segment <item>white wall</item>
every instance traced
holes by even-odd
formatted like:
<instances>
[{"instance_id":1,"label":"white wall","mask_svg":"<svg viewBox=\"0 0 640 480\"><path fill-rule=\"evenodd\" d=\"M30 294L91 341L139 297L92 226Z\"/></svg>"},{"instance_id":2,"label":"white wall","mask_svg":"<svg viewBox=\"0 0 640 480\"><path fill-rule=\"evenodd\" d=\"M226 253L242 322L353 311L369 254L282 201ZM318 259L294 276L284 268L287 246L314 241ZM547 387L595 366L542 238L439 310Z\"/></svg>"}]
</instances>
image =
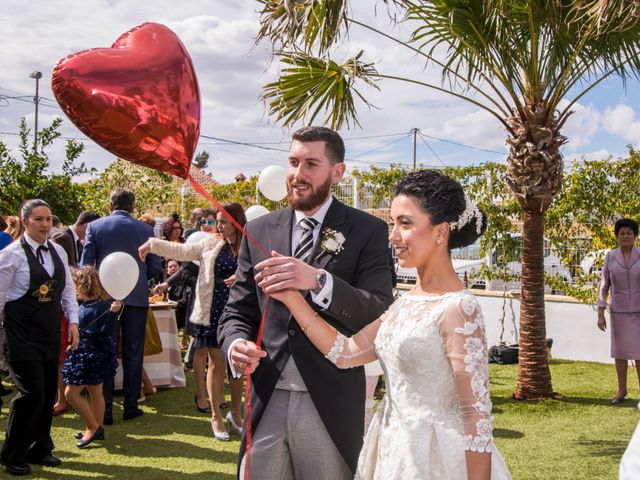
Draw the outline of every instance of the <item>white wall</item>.
<instances>
[{"instance_id":1,"label":"white wall","mask_svg":"<svg viewBox=\"0 0 640 480\"><path fill-rule=\"evenodd\" d=\"M597 313L594 306L589 305L561 297L551 300L548 295L545 303L547 338L553 338L552 357L561 359L591 361L605 363L614 363L610 356L610 342L609 331L603 333L596 326ZM489 346L499 343L501 326L500 322L504 301L502 296L497 296L474 290L482 307L486 326ZM518 297L510 297L506 299L505 318L504 341L508 343L514 342L515 336L514 321L519 330L519 316L520 302Z\"/></svg>"}]
</instances>

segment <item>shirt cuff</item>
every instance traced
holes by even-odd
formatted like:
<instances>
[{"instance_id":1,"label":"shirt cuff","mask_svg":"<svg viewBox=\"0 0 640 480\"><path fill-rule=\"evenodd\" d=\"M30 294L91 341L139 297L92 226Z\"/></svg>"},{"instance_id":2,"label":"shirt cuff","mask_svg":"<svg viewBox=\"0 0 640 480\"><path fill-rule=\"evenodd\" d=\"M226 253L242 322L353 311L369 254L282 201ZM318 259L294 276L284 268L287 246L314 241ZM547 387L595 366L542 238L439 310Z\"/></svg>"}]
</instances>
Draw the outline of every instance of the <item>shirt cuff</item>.
<instances>
[{"instance_id":1,"label":"shirt cuff","mask_svg":"<svg viewBox=\"0 0 640 480\"><path fill-rule=\"evenodd\" d=\"M235 338L231 343L227 352L227 362L233 378L236 379L240 378L242 375L242 373L238 374L234 368L231 361L231 353L233 346L239 341L244 339L241 338Z\"/></svg>"},{"instance_id":2,"label":"shirt cuff","mask_svg":"<svg viewBox=\"0 0 640 480\"><path fill-rule=\"evenodd\" d=\"M316 293L311 290L311 297L314 303L315 303L324 309L328 309L330 305L332 300L333 284L333 280L332 275L324 270L320 270L326 272L326 280L325 284L321 290Z\"/></svg>"}]
</instances>

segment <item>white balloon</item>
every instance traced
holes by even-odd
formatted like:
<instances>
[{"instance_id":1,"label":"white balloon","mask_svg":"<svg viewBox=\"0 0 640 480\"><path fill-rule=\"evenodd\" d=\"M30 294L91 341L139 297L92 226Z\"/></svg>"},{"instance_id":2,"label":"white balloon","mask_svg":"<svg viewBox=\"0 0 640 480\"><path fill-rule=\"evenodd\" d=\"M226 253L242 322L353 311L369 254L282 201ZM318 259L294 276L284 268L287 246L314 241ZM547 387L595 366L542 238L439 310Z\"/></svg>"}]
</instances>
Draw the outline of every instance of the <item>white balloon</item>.
<instances>
[{"instance_id":1,"label":"white balloon","mask_svg":"<svg viewBox=\"0 0 640 480\"><path fill-rule=\"evenodd\" d=\"M197 231L188 236L188 237L185 243L197 243L206 238L210 235L209 233L202 231Z\"/></svg>"},{"instance_id":2,"label":"white balloon","mask_svg":"<svg viewBox=\"0 0 640 480\"><path fill-rule=\"evenodd\" d=\"M139 275L139 266L135 259L127 253L118 251L120 252L114 252L106 256L101 263L99 269L99 277L103 287L110 296L116 300L122 300L132 292L138 281Z\"/></svg>"},{"instance_id":3,"label":"white balloon","mask_svg":"<svg viewBox=\"0 0 640 480\"><path fill-rule=\"evenodd\" d=\"M212 234L202 231L197 231L193 233L187 238L187 239L185 243L197 243L206 238ZM200 262L198 260L194 260L191 262L199 266Z\"/></svg>"},{"instance_id":4,"label":"white balloon","mask_svg":"<svg viewBox=\"0 0 640 480\"><path fill-rule=\"evenodd\" d=\"M267 167L261 171L257 183L260 191L267 199L274 201L280 201L287 195L286 180L286 169L280 166L273 165Z\"/></svg>"},{"instance_id":5,"label":"white balloon","mask_svg":"<svg viewBox=\"0 0 640 480\"><path fill-rule=\"evenodd\" d=\"M250 221L268 213L270 211L265 207L261 205L254 205L249 207L245 210L245 214L247 221Z\"/></svg>"}]
</instances>

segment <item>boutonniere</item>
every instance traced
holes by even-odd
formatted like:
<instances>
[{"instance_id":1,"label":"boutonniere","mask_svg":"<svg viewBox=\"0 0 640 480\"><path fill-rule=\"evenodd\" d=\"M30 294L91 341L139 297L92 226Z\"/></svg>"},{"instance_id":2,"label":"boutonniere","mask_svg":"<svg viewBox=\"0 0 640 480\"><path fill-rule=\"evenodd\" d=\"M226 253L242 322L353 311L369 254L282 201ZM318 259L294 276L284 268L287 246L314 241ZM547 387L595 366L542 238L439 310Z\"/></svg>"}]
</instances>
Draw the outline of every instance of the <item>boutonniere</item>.
<instances>
[{"instance_id":1,"label":"boutonniere","mask_svg":"<svg viewBox=\"0 0 640 480\"><path fill-rule=\"evenodd\" d=\"M343 245L346 239L342 233L335 230L329 228L325 228L322 233L322 238L320 244L322 251L318 256L317 261L325 255L334 255L340 253L344 249Z\"/></svg>"}]
</instances>

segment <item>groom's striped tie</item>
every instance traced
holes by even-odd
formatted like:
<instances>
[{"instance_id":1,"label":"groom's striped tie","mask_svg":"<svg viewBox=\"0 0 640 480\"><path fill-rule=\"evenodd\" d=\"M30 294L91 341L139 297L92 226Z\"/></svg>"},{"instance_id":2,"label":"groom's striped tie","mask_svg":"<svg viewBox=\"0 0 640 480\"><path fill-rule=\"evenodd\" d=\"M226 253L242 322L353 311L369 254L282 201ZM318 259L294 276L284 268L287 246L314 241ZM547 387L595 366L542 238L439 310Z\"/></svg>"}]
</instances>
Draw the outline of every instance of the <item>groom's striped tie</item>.
<instances>
[{"instance_id":1,"label":"groom's striped tie","mask_svg":"<svg viewBox=\"0 0 640 480\"><path fill-rule=\"evenodd\" d=\"M318 221L310 217L305 217L299 221L299 225L302 230L301 237L295 252L293 256L306 262L312 250L313 244L313 231L318 222Z\"/></svg>"}]
</instances>

